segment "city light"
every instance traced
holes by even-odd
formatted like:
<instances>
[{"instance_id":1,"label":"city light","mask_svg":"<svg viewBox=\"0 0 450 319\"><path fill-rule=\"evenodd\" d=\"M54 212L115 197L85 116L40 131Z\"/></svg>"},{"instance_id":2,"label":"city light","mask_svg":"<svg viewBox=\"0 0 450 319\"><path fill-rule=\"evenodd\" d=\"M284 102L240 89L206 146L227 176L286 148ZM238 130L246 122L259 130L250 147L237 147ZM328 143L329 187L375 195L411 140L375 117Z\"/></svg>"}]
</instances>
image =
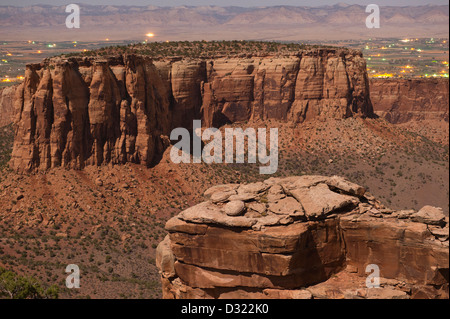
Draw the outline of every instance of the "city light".
<instances>
[{"instance_id":1,"label":"city light","mask_svg":"<svg viewBox=\"0 0 450 319\"><path fill-rule=\"evenodd\" d=\"M367 64L367 72L370 77L389 78L395 78L434 77L439 78L448 77L448 69L449 65L448 58L448 45L442 45L449 42L447 39L421 38L398 38L400 39L390 41L374 39L370 41L363 41L359 42L358 47L364 51ZM37 45L27 52L28 54L35 55L36 58L54 54L56 48L63 54L72 50L72 52L89 53L91 49L84 49L84 44L79 46L77 41L73 39L67 43L65 42L58 43L40 42L36 42ZM11 49L5 47L0 63L5 67L16 70L16 64L20 63L14 58L23 56L23 52L15 48ZM146 33L140 43L146 45L157 39L155 34L156 30ZM24 40L21 45L36 43L32 40ZM12 82L17 81L15 73L11 78ZM114 41L109 38L105 37L102 41ZM161 42L170 43L170 40L163 40ZM55 50L48 49L55 48Z\"/></svg>"},{"instance_id":2,"label":"city light","mask_svg":"<svg viewBox=\"0 0 450 319\"><path fill-rule=\"evenodd\" d=\"M382 73L384 74L379 74L373 75L373 77L378 78L390 78L394 76L394 74L390 73Z\"/></svg>"}]
</instances>

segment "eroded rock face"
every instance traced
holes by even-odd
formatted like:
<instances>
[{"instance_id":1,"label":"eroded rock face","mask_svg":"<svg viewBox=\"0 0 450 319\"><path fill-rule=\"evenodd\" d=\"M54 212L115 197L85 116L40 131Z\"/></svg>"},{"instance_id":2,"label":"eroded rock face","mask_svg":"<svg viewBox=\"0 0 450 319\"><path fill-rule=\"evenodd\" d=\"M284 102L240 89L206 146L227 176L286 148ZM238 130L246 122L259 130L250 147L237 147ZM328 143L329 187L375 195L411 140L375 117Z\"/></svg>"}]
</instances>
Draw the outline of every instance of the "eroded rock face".
<instances>
[{"instance_id":1,"label":"eroded rock face","mask_svg":"<svg viewBox=\"0 0 450 319\"><path fill-rule=\"evenodd\" d=\"M12 86L0 89L0 127L2 127L12 123L14 120L15 111L14 110L14 103L16 96L17 91L20 90L20 85Z\"/></svg>"},{"instance_id":2,"label":"eroded rock face","mask_svg":"<svg viewBox=\"0 0 450 319\"><path fill-rule=\"evenodd\" d=\"M38 65L28 65L22 90L15 102L18 114L11 166L18 171L43 170L57 166L81 168L87 165L99 165L103 163L123 163L128 161L150 165L157 154L164 150L164 137L170 132L169 99L168 88L149 59L135 56L126 56L115 59L103 60L64 60L53 59Z\"/></svg>"},{"instance_id":3,"label":"eroded rock face","mask_svg":"<svg viewBox=\"0 0 450 319\"><path fill-rule=\"evenodd\" d=\"M154 61L147 57L128 55L105 58L50 58L39 64L27 65L24 84L19 86L12 102L16 111L16 128L11 167L18 171L46 170L58 166L81 168L87 165L133 162L151 165L168 145L168 136L172 128L180 127L191 128L193 119L201 119L205 127L218 127L226 123L274 119L295 124L314 119L343 118L356 115L367 116L372 115L365 61L360 52L342 49L316 49L302 51L295 55L282 57L213 58L209 59L182 59L176 58Z\"/></svg>"},{"instance_id":4,"label":"eroded rock face","mask_svg":"<svg viewBox=\"0 0 450 319\"><path fill-rule=\"evenodd\" d=\"M393 124L411 121L430 120L444 120L448 122L449 118L449 83L448 79L411 79L407 80L397 79L372 79L370 82L370 94L375 113Z\"/></svg>"},{"instance_id":5,"label":"eroded rock face","mask_svg":"<svg viewBox=\"0 0 450 319\"><path fill-rule=\"evenodd\" d=\"M207 63L207 81L203 85L203 100L202 111L207 126L219 126L225 123L240 121L273 119L299 123L315 119L324 120L328 118L345 118L357 114L367 116L373 114L369 93L369 84L366 71L366 63L360 52L342 49L337 50L325 49L304 50L296 56L280 58L275 57L238 59L216 59Z\"/></svg>"},{"instance_id":6,"label":"eroded rock face","mask_svg":"<svg viewBox=\"0 0 450 319\"><path fill-rule=\"evenodd\" d=\"M270 178L264 182L239 186L235 184L216 186L205 191L206 201L184 211L167 222L166 227L169 234L158 247L158 258L161 271L164 298L365 298L369 299L444 298L448 297L449 248L448 243L448 220L441 217L439 209L428 206L418 212L393 211L384 207L361 187L340 177L302 176L283 178ZM368 289L365 285L366 267L370 264L377 264L381 273L381 288ZM249 194L248 199L239 202L239 214L232 216L227 214L228 206L237 206L236 201L227 199L213 202L215 195L233 192L242 195ZM336 281L330 279L333 274Z\"/></svg>"}]
</instances>

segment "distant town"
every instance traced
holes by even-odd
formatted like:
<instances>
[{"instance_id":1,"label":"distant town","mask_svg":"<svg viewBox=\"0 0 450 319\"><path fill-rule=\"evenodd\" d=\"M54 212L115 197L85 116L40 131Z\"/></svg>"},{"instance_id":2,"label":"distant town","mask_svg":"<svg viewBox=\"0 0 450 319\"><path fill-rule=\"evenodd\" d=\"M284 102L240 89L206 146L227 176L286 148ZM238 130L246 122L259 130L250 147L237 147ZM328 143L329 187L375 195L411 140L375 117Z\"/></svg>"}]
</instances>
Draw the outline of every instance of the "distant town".
<instances>
[{"instance_id":1,"label":"distant town","mask_svg":"<svg viewBox=\"0 0 450 319\"><path fill-rule=\"evenodd\" d=\"M355 40L322 42L297 42L303 44L309 44L339 46L361 50L367 60L368 75L372 78L449 78L449 40L445 38L384 38L382 39L370 39L366 41ZM104 47L142 43L142 44L151 43L149 38L154 34L148 34L148 39L123 41L111 41L107 39L96 42L88 42L76 41L51 43L31 40L25 41L6 42L0 41L0 88L11 85L24 80L25 67L27 63L34 63L39 62L45 58L57 55L94 50Z\"/></svg>"},{"instance_id":2,"label":"distant town","mask_svg":"<svg viewBox=\"0 0 450 319\"><path fill-rule=\"evenodd\" d=\"M326 43L332 45L339 45L362 50L364 56L367 60L367 65L369 76L373 78L408 78L435 77L449 78L449 43L448 39L440 38L405 38L399 39L393 38L391 39L370 39L367 41L357 41Z\"/></svg>"}]
</instances>

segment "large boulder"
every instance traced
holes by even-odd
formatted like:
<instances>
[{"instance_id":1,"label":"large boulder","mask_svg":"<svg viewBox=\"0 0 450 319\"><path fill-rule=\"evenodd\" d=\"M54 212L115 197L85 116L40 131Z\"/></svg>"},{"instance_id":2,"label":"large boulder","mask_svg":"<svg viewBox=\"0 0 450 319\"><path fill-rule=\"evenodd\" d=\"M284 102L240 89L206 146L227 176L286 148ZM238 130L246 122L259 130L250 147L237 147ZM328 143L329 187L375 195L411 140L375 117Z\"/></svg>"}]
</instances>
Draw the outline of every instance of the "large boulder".
<instances>
[{"instance_id":1,"label":"large boulder","mask_svg":"<svg viewBox=\"0 0 450 319\"><path fill-rule=\"evenodd\" d=\"M308 176L282 178L271 178L263 182L241 185L232 184L212 187L205 192L206 201L187 209L167 222L166 229L169 234L158 248L158 266L161 270L164 298L352 298L381 299L436 298L448 297L448 225L436 208L424 208L418 213L412 212L408 214L387 209L360 186L340 177ZM365 286L367 265L377 265L382 277L382 288L369 288ZM252 194L245 201L230 199L243 194Z\"/></svg>"},{"instance_id":2,"label":"large boulder","mask_svg":"<svg viewBox=\"0 0 450 319\"><path fill-rule=\"evenodd\" d=\"M445 216L442 209L440 208L435 207L431 206L425 206L410 218L412 219L412 220L417 222L424 223L428 225L434 225L441 226L445 224L444 222Z\"/></svg>"}]
</instances>

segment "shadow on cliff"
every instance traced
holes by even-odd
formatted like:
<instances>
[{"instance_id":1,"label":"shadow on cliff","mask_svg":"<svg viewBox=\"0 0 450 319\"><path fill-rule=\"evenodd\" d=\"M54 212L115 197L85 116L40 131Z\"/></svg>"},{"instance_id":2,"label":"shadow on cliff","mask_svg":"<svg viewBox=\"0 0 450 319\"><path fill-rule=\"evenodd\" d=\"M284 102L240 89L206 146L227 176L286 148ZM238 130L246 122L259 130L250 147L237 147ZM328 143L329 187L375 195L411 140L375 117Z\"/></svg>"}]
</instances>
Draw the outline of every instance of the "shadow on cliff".
<instances>
[{"instance_id":1,"label":"shadow on cliff","mask_svg":"<svg viewBox=\"0 0 450 319\"><path fill-rule=\"evenodd\" d=\"M297 249L290 262L289 267L293 271L292 282L292 287L307 287L328 280L332 275L337 273L344 269L346 264L345 245L340 233L337 221L333 220L322 221L310 226L305 238L300 238Z\"/></svg>"}]
</instances>

